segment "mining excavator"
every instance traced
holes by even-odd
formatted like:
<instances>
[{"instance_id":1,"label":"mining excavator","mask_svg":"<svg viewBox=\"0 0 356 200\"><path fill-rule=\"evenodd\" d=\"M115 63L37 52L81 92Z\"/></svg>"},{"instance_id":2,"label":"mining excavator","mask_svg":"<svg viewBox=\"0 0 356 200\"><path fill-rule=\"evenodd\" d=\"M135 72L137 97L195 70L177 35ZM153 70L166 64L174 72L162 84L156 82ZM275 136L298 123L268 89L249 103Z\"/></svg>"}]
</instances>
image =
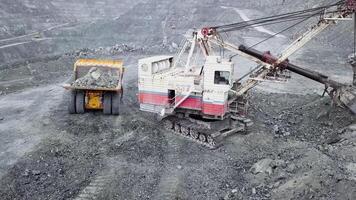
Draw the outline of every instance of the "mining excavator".
<instances>
[{"instance_id":1,"label":"mining excavator","mask_svg":"<svg viewBox=\"0 0 356 200\"><path fill-rule=\"evenodd\" d=\"M211 148L216 148L226 136L247 130L253 123L247 116L248 101L247 97L248 91L263 80L283 80L289 78L287 71L291 71L325 85L325 93L329 94L336 103L349 108L352 112L356 113L356 86L336 82L323 74L294 65L287 58L324 30L340 21L352 20L352 16L356 9L356 0L339 1L330 5L284 14L226 25L203 28L199 30L194 30L187 34L185 41L181 43L182 47L175 56L155 56L139 60L138 69L138 81L140 110L158 114L162 120L162 124L167 130ZM296 23L276 35L308 20L319 16L318 22L296 40L278 56L274 56L269 52L261 52L251 47L229 43L222 37L222 33L239 30L249 27L264 26L272 24L296 21ZM241 57L255 62L259 65L237 81L233 77L235 68L231 58L226 58L224 53L225 49Z\"/></svg>"}]
</instances>

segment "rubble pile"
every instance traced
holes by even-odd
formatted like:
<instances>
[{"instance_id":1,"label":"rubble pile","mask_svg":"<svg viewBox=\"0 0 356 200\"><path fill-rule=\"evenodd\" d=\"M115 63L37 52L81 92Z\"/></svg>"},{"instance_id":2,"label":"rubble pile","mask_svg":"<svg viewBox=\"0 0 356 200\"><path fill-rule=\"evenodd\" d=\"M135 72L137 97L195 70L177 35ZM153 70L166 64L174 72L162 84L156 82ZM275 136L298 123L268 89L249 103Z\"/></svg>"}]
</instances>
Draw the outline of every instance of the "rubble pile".
<instances>
[{"instance_id":1,"label":"rubble pile","mask_svg":"<svg viewBox=\"0 0 356 200\"><path fill-rule=\"evenodd\" d=\"M105 71L99 68L95 67L92 67L86 75L81 78L78 79L74 82L72 84L73 87L78 87L97 88L116 88L118 84L119 78L120 77L116 76L109 71Z\"/></svg>"},{"instance_id":2,"label":"rubble pile","mask_svg":"<svg viewBox=\"0 0 356 200\"><path fill-rule=\"evenodd\" d=\"M342 128L347 126L353 122L355 118L347 109L332 104L331 99L327 96L323 98L318 96L310 95L303 96L303 99L299 99L297 95L287 94L289 95L265 94L256 94L257 96L261 95L263 101L257 103L254 101L253 107L251 114L256 116L260 116L261 118L270 129L272 133L274 133L275 137L296 137L303 141L313 141L319 144L326 143L330 143L330 139L344 130ZM287 98L287 95L289 99L284 104L276 103L278 98Z\"/></svg>"},{"instance_id":3,"label":"rubble pile","mask_svg":"<svg viewBox=\"0 0 356 200\"><path fill-rule=\"evenodd\" d=\"M134 46L130 46L126 44L115 44L117 45L106 47L100 47L93 49L88 48L84 48L74 51L66 53L66 56L79 57L85 57L95 55L118 55L126 52L130 52L139 51L139 50L143 51L143 48L138 48Z\"/></svg>"}]
</instances>

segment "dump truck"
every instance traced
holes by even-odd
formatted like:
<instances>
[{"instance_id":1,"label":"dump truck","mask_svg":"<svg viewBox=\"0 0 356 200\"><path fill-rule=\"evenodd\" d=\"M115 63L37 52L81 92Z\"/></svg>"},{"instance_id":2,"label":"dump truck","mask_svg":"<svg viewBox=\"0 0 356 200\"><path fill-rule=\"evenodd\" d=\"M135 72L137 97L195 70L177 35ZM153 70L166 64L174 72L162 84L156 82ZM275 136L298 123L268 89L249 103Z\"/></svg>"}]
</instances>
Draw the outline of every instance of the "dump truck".
<instances>
[{"instance_id":1,"label":"dump truck","mask_svg":"<svg viewBox=\"0 0 356 200\"><path fill-rule=\"evenodd\" d=\"M70 97L68 107L69 114L82 114L90 110L102 110L105 115L119 115L119 109L123 93L123 79L124 71L123 62L120 60L109 60L87 59L80 59L75 62L73 74L69 81L63 85L64 88L70 91Z\"/></svg>"}]
</instances>

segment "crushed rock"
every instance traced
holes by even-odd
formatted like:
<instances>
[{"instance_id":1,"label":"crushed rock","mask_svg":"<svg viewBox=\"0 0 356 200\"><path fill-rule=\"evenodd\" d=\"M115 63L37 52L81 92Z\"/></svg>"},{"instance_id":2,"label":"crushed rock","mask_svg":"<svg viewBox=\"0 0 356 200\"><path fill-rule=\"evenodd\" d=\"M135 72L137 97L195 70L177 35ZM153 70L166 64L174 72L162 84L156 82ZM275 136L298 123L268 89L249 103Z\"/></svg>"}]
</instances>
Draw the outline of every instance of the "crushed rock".
<instances>
[{"instance_id":1,"label":"crushed rock","mask_svg":"<svg viewBox=\"0 0 356 200\"><path fill-rule=\"evenodd\" d=\"M72 86L77 87L100 88L116 88L118 84L119 79L118 76L114 76L110 71L105 71L101 69L94 67L89 70L89 71L86 75L81 78L77 79L76 81L72 83Z\"/></svg>"},{"instance_id":2,"label":"crushed rock","mask_svg":"<svg viewBox=\"0 0 356 200\"><path fill-rule=\"evenodd\" d=\"M346 169L350 176L349 175L349 180L351 180L356 181L356 163L350 163L346 165Z\"/></svg>"},{"instance_id":3,"label":"crushed rock","mask_svg":"<svg viewBox=\"0 0 356 200\"><path fill-rule=\"evenodd\" d=\"M143 48L139 48L134 46L130 46L126 44L115 44L117 45L106 47L100 47L93 49L87 48L83 48L75 51L69 52L65 54L66 56L75 57L89 57L95 55L116 55L128 52L142 51L144 50Z\"/></svg>"},{"instance_id":4,"label":"crushed rock","mask_svg":"<svg viewBox=\"0 0 356 200\"><path fill-rule=\"evenodd\" d=\"M34 175L40 175L42 173L38 170L33 170L32 173Z\"/></svg>"},{"instance_id":5,"label":"crushed rock","mask_svg":"<svg viewBox=\"0 0 356 200\"><path fill-rule=\"evenodd\" d=\"M277 98L282 98L286 95L278 95L270 93L272 94L263 94L262 101L261 102L251 101L251 105L252 109L251 114L255 116L259 116L271 130L275 137L293 137L301 140L302 141L313 141L319 144L325 144L339 142L336 140L338 135L342 134L343 129L353 123L355 117L347 109L335 106L331 106L331 101L329 97L320 97L313 95L305 95L302 99L299 95L288 94L289 100L286 104L274 105L271 104L271 99ZM261 94L255 94L259 96Z\"/></svg>"},{"instance_id":6,"label":"crushed rock","mask_svg":"<svg viewBox=\"0 0 356 200\"><path fill-rule=\"evenodd\" d=\"M250 169L250 171L254 174L264 173L270 175L273 173L273 169L280 167L284 168L287 166L285 161L283 160L275 160L268 158L264 158L266 159L263 159L254 164Z\"/></svg>"}]
</instances>

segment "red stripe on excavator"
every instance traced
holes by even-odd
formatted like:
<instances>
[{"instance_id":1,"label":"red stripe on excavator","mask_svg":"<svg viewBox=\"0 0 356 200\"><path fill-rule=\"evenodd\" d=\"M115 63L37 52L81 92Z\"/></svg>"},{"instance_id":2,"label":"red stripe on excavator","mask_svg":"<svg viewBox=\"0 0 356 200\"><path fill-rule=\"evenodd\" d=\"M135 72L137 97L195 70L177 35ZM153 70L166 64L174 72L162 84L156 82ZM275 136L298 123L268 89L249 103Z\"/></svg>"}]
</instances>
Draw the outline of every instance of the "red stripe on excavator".
<instances>
[{"instance_id":1,"label":"red stripe on excavator","mask_svg":"<svg viewBox=\"0 0 356 200\"><path fill-rule=\"evenodd\" d=\"M225 114L227 110L227 106L225 105L218 104L204 103L203 106L203 110L202 110L204 114L208 115L219 116L225 115Z\"/></svg>"},{"instance_id":2,"label":"red stripe on excavator","mask_svg":"<svg viewBox=\"0 0 356 200\"><path fill-rule=\"evenodd\" d=\"M157 93L139 93L138 98L139 98L139 102L145 104L162 105L166 105L168 102L168 97L166 95L162 95Z\"/></svg>"},{"instance_id":3,"label":"red stripe on excavator","mask_svg":"<svg viewBox=\"0 0 356 200\"><path fill-rule=\"evenodd\" d=\"M210 103L202 102L201 98L193 97L189 97L177 108L181 108L188 109L201 110L205 115L220 116L224 115L227 111L227 105ZM148 93L144 92L146 93L139 93L138 98L139 98L139 102L143 104L148 104L165 106L168 102L168 96L162 94L156 93ZM175 102L179 102L183 97L179 98L178 96Z\"/></svg>"},{"instance_id":4,"label":"red stripe on excavator","mask_svg":"<svg viewBox=\"0 0 356 200\"><path fill-rule=\"evenodd\" d=\"M184 108L197 110L201 110L202 106L202 102L201 98L197 97L188 97L183 103L178 106L178 108ZM176 103L178 103L185 97L177 97L176 99Z\"/></svg>"}]
</instances>

